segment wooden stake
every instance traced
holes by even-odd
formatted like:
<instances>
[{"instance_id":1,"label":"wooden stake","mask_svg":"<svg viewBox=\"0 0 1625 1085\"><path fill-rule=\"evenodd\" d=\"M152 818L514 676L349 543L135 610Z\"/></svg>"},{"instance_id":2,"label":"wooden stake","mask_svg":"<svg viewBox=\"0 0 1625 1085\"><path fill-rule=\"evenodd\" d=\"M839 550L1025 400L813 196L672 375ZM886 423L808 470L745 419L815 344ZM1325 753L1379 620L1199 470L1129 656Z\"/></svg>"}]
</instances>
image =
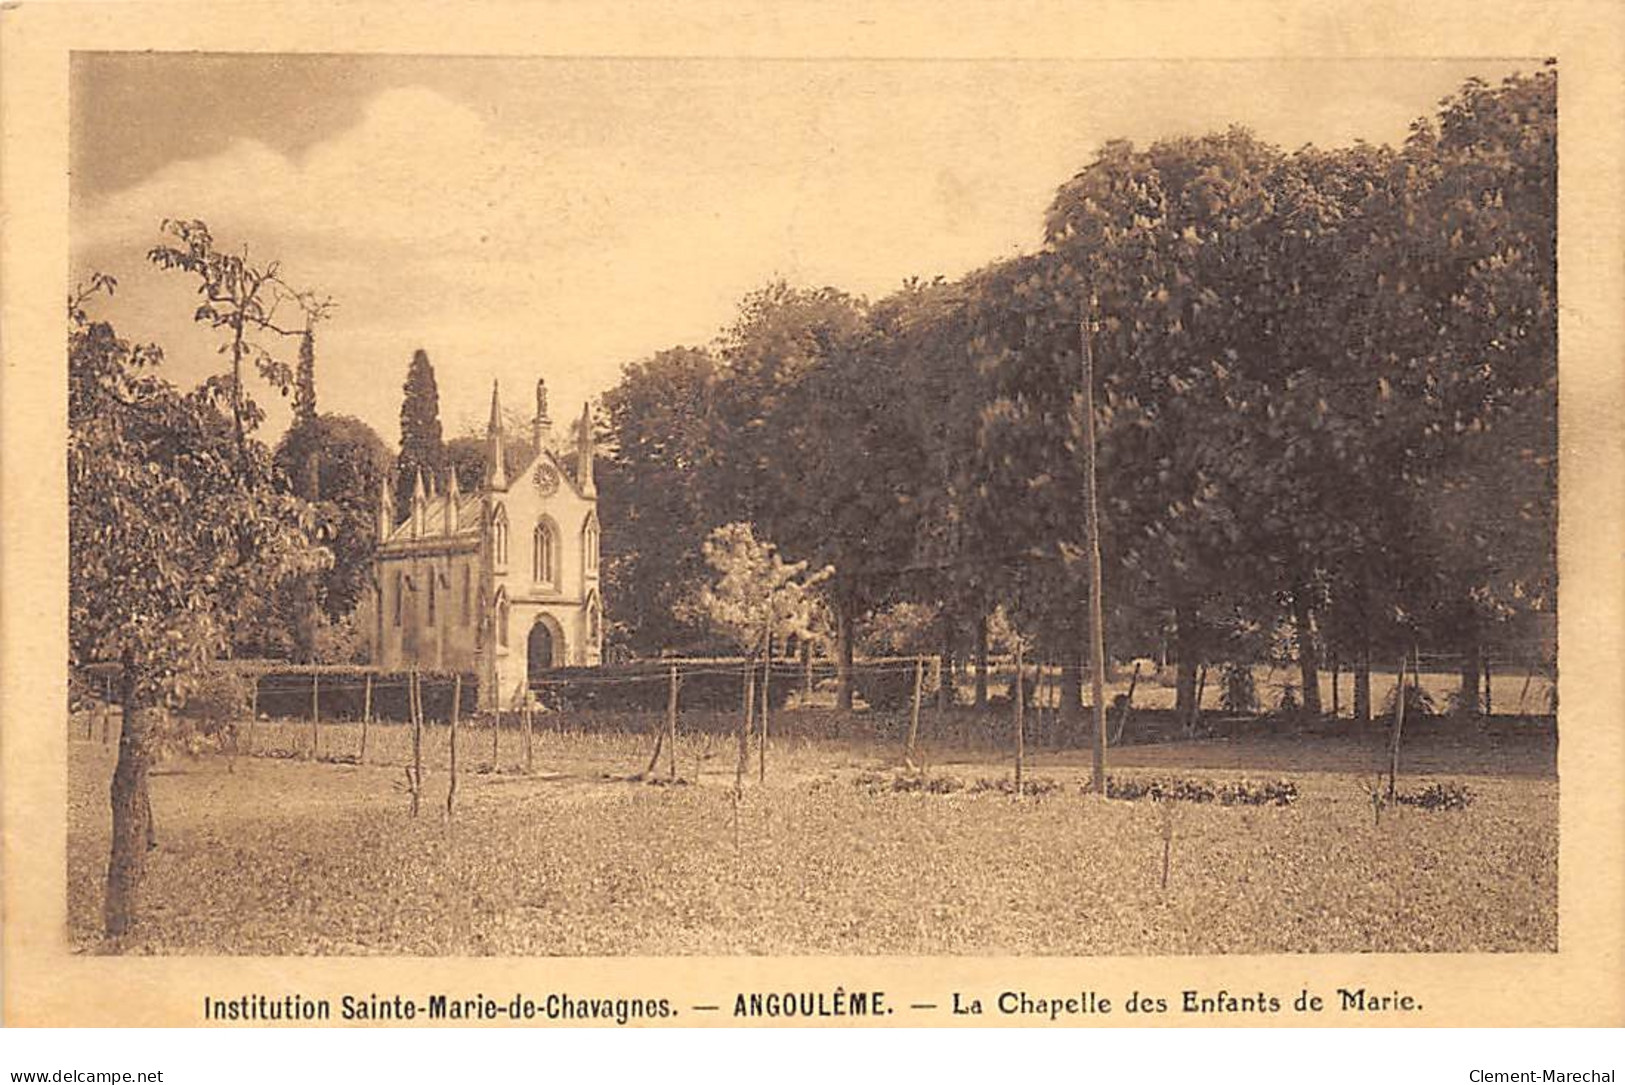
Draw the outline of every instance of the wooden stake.
<instances>
[{"instance_id":1,"label":"wooden stake","mask_svg":"<svg viewBox=\"0 0 1625 1085\"><path fill-rule=\"evenodd\" d=\"M368 734L372 708L373 675L369 672L365 677L363 716L358 761L364 765L366 758Z\"/></svg>"},{"instance_id":2,"label":"wooden stake","mask_svg":"<svg viewBox=\"0 0 1625 1085\"><path fill-rule=\"evenodd\" d=\"M529 697L526 696L522 705L524 736L525 771L527 775L533 773L533 733L532 708Z\"/></svg>"},{"instance_id":3,"label":"wooden stake","mask_svg":"<svg viewBox=\"0 0 1625 1085\"><path fill-rule=\"evenodd\" d=\"M773 657L773 634L770 626L765 641L765 654L763 670L761 697L760 732L758 739L758 784L765 784L766 755L769 738L769 696L771 669Z\"/></svg>"},{"instance_id":4,"label":"wooden stake","mask_svg":"<svg viewBox=\"0 0 1625 1085\"><path fill-rule=\"evenodd\" d=\"M1141 668L1140 662L1136 660L1133 667L1130 686L1128 690L1121 709L1117 728L1112 740L1113 744L1120 741L1127 723L1133 712L1133 698L1136 690Z\"/></svg>"},{"instance_id":5,"label":"wooden stake","mask_svg":"<svg viewBox=\"0 0 1625 1085\"><path fill-rule=\"evenodd\" d=\"M674 663L670 665L667 714L668 780L676 781L676 733L679 691L678 665Z\"/></svg>"},{"instance_id":6,"label":"wooden stake","mask_svg":"<svg viewBox=\"0 0 1625 1085\"><path fill-rule=\"evenodd\" d=\"M910 771L914 771L916 767L916 749L923 688L923 677L924 671L923 658L916 658L911 712L905 752L905 762Z\"/></svg>"},{"instance_id":7,"label":"wooden stake","mask_svg":"<svg viewBox=\"0 0 1625 1085\"><path fill-rule=\"evenodd\" d=\"M1332 715L1334 720L1340 717L1339 687L1340 669L1338 656L1334 653L1330 658L1331 680L1331 693Z\"/></svg>"},{"instance_id":8,"label":"wooden stake","mask_svg":"<svg viewBox=\"0 0 1625 1085\"><path fill-rule=\"evenodd\" d=\"M412 750L413 762L410 792L411 796L411 816L415 818L419 813L419 809L422 778L422 742L423 712L421 686L419 673L415 667L410 671L409 684L409 710L412 720Z\"/></svg>"},{"instance_id":9,"label":"wooden stake","mask_svg":"<svg viewBox=\"0 0 1625 1085\"><path fill-rule=\"evenodd\" d=\"M1406 711L1406 658L1402 655L1399 666L1394 720L1390 754L1390 770L1387 791L1387 799L1391 804L1395 799L1401 740Z\"/></svg>"},{"instance_id":10,"label":"wooden stake","mask_svg":"<svg viewBox=\"0 0 1625 1085\"><path fill-rule=\"evenodd\" d=\"M1193 701L1188 731L1193 736L1197 731L1201 720L1203 698L1205 694L1205 682L1207 671L1207 665L1204 661L1200 666L1198 672L1198 680Z\"/></svg>"},{"instance_id":11,"label":"wooden stake","mask_svg":"<svg viewBox=\"0 0 1625 1085\"><path fill-rule=\"evenodd\" d=\"M1015 670L1015 678L1012 686L1015 716L1015 789L1018 796L1022 794L1025 752L1025 701L1024 678L1024 651L1022 643L1018 640L1016 651Z\"/></svg>"},{"instance_id":12,"label":"wooden stake","mask_svg":"<svg viewBox=\"0 0 1625 1085\"><path fill-rule=\"evenodd\" d=\"M1090 606L1089 610L1092 706L1094 727L1093 758L1091 787L1097 794L1105 795L1107 735L1104 696L1105 678L1104 613L1102 593L1102 568L1096 470L1096 430L1094 410L1092 338L1090 321L1080 324L1082 363L1084 442L1085 522L1089 577Z\"/></svg>"},{"instance_id":13,"label":"wooden stake","mask_svg":"<svg viewBox=\"0 0 1625 1085\"><path fill-rule=\"evenodd\" d=\"M754 714L754 682L755 676L754 661L747 658L745 668L744 712L738 735L738 752L734 792L736 805L742 795L744 775L748 764L749 735Z\"/></svg>"},{"instance_id":14,"label":"wooden stake","mask_svg":"<svg viewBox=\"0 0 1625 1085\"><path fill-rule=\"evenodd\" d=\"M319 673L312 672L312 698L311 737L312 741L311 750L311 758L315 761L319 756Z\"/></svg>"},{"instance_id":15,"label":"wooden stake","mask_svg":"<svg viewBox=\"0 0 1625 1085\"><path fill-rule=\"evenodd\" d=\"M446 798L446 815L448 822L453 816L458 774L457 747L458 728L460 712L461 673L454 676L454 695L451 710L449 739L450 753L450 765L448 791Z\"/></svg>"},{"instance_id":16,"label":"wooden stake","mask_svg":"<svg viewBox=\"0 0 1625 1085\"><path fill-rule=\"evenodd\" d=\"M1490 655L1486 652L1483 657L1484 709L1484 714L1486 718L1493 715L1493 702L1491 692L1491 685L1492 673Z\"/></svg>"},{"instance_id":17,"label":"wooden stake","mask_svg":"<svg viewBox=\"0 0 1625 1085\"><path fill-rule=\"evenodd\" d=\"M254 675L251 681L250 710L247 733L247 745L251 755L253 747L254 728L257 718L257 708L259 675ZM105 744L107 740L107 731L104 724L103 738Z\"/></svg>"}]
</instances>

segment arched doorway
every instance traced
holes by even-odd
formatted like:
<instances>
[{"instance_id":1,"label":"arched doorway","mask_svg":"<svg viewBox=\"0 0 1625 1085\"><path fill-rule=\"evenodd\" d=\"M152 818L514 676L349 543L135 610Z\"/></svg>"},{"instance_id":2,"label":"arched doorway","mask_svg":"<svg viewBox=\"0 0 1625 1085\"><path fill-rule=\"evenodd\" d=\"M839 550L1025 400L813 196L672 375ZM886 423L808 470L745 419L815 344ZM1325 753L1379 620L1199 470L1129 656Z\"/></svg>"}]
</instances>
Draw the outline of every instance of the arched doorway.
<instances>
[{"instance_id":1,"label":"arched doorway","mask_svg":"<svg viewBox=\"0 0 1625 1085\"><path fill-rule=\"evenodd\" d=\"M536 620L529 633L527 644L527 674L530 683L534 684L548 670L558 665L563 658L562 651L564 647L562 632L551 618L545 615Z\"/></svg>"}]
</instances>

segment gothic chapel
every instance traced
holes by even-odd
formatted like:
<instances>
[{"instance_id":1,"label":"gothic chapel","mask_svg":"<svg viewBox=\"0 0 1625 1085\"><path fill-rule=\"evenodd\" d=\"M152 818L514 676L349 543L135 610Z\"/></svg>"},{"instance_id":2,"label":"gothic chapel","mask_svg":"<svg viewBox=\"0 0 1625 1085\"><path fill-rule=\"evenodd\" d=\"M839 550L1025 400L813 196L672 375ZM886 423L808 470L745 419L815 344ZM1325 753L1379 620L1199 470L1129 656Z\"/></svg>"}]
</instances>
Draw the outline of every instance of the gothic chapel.
<instances>
[{"instance_id":1,"label":"gothic chapel","mask_svg":"<svg viewBox=\"0 0 1625 1085\"><path fill-rule=\"evenodd\" d=\"M378 515L379 544L374 558L370 630L372 663L387 670L412 667L479 674L482 706L510 705L550 667L599 665L601 659L602 605L599 593L599 538L589 409L585 408L572 466L562 462L549 447L552 430L544 381L539 381L531 444L525 463L508 472L497 388L493 385L483 486L477 494L461 494L454 471L448 471L443 487L434 477L417 477L410 509L398 523L390 486L383 486Z\"/></svg>"}]
</instances>

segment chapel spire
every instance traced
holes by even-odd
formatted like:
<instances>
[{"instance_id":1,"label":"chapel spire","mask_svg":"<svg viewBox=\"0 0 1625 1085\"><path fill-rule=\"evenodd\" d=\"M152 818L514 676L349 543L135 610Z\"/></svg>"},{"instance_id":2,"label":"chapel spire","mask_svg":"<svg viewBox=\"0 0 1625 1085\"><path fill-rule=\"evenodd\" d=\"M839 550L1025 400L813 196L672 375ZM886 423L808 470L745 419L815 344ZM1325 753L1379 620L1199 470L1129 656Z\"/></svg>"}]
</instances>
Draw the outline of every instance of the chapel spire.
<instances>
[{"instance_id":1,"label":"chapel spire","mask_svg":"<svg viewBox=\"0 0 1625 1085\"><path fill-rule=\"evenodd\" d=\"M377 540L382 543L389 535L396 525L393 485L386 481L379 488L379 502L377 512Z\"/></svg>"},{"instance_id":2,"label":"chapel spire","mask_svg":"<svg viewBox=\"0 0 1625 1085\"><path fill-rule=\"evenodd\" d=\"M415 538L423 535L426 511L426 494L423 473L421 467L415 471L411 508L412 534Z\"/></svg>"},{"instance_id":3,"label":"chapel spire","mask_svg":"<svg viewBox=\"0 0 1625 1085\"><path fill-rule=\"evenodd\" d=\"M578 439L576 474L578 484L583 496L594 497L596 493L593 471L594 447L592 432L591 401L584 403Z\"/></svg>"},{"instance_id":4,"label":"chapel spire","mask_svg":"<svg viewBox=\"0 0 1625 1085\"><path fill-rule=\"evenodd\" d=\"M497 380L493 380L490 414L487 431L486 476L487 481L486 488L492 490L504 490L508 487L504 459L504 438Z\"/></svg>"}]
</instances>

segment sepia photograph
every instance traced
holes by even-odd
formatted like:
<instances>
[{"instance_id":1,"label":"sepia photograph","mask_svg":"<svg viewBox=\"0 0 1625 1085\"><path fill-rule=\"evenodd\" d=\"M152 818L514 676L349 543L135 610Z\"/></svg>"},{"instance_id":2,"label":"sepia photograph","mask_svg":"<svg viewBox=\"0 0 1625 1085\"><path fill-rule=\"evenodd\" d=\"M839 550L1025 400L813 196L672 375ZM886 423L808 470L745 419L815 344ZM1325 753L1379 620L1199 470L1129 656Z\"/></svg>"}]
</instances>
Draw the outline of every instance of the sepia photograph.
<instances>
[{"instance_id":1,"label":"sepia photograph","mask_svg":"<svg viewBox=\"0 0 1625 1085\"><path fill-rule=\"evenodd\" d=\"M1279 954L1556 954L1559 950L1557 58L1046 60L498 56L76 51L68 63L66 940L80 955L522 957L1162 957ZM1276 995L1218 991L1203 1012L1269 1011Z\"/></svg>"}]
</instances>

